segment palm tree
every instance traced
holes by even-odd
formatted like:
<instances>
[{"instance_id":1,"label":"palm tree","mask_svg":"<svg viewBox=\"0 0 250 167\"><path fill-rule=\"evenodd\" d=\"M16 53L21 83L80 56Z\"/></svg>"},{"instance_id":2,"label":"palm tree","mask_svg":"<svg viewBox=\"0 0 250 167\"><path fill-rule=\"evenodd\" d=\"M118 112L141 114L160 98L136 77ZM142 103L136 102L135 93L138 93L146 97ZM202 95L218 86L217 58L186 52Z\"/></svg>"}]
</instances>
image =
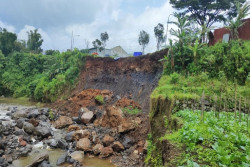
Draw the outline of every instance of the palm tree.
<instances>
[{"instance_id":1,"label":"palm tree","mask_svg":"<svg viewBox=\"0 0 250 167\"><path fill-rule=\"evenodd\" d=\"M242 18L243 19L249 15L250 13L250 3L246 2L242 7L240 7L240 3L238 3L236 4L237 10L237 17L234 19L228 19L228 23L229 22L227 26L225 27L229 30L230 30L232 40L233 39L238 39L238 29L244 25L245 23L246 22L242 22Z\"/></svg>"}]
</instances>

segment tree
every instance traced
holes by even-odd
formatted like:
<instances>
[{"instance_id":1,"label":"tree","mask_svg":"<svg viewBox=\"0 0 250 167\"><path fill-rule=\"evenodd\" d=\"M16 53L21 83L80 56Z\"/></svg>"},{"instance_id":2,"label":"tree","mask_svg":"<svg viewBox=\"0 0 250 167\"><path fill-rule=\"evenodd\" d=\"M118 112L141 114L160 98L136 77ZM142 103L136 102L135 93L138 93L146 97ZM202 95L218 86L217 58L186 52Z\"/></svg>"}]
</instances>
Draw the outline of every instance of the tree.
<instances>
[{"instance_id":1,"label":"tree","mask_svg":"<svg viewBox=\"0 0 250 167\"><path fill-rule=\"evenodd\" d=\"M15 43L17 39L17 35L14 33L8 32L4 27L0 33L0 49L5 56L7 56L7 55L15 50Z\"/></svg>"},{"instance_id":2,"label":"tree","mask_svg":"<svg viewBox=\"0 0 250 167\"><path fill-rule=\"evenodd\" d=\"M144 55L145 46L146 47L148 45L150 37L149 39L149 35L146 31L142 30L141 32L140 30L139 39L138 40L140 45L142 46L142 51Z\"/></svg>"},{"instance_id":3,"label":"tree","mask_svg":"<svg viewBox=\"0 0 250 167\"><path fill-rule=\"evenodd\" d=\"M232 40L233 39L238 39L238 29L244 25L245 23L246 22L242 22L242 18L243 19L249 15L250 13L250 3L245 3L241 8L239 3L237 3L237 17L234 19L230 19L229 17L228 22L226 29L230 30Z\"/></svg>"},{"instance_id":4,"label":"tree","mask_svg":"<svg viewBox=\"0 0 250 167\"><path fill-rule=\"evenodd\" d=\"M27 48L31 51L35 53L41 53L42 51L41 46L43 42L43 41L42 37L40 33L39 34L37 29L33 30L35 31L30 30L30 32L27 32L28 34Z\"/></svg>"},{"instance_id":5,"label":"tree","mask_svg":"<svg viewBox=\"0 0 250 167\"><path fill-rule=\"evenodd\" d=\"M183 44L186 37L188 37L187 35L190 31L189 26L190 28L191 23L188 19L188 16L176 13L174 13L174 15L177 19L177 21L170 22L168 23L173 24L178 27L176 28L178 29L171 29L170 31L171 35L172 35L178 38L178 42L182 45Z\"/></svg>"},{"instance_id":6,"label":"tree","mask_svg":"<svg viewBox=\"0 0 250 167\"><path fill-rule=\"evenodd\" d=\"M107 32L103 33L100 34L102 35L100 35L103 46L104 50L106 47L106 43L109 39L109 36Z\"/></svg>"},{"instance_id":7,"label":"tree","mask_svg":"<svg viewBox=\"0 0 250 167\"><path fill-rule=\"evenodd\" d=\"M160 22L154 29L155 36L156 38L157 45L157 49L158 51L161 45L164 41L164 27Z\"/></svg>"},{"instance_id":8,"label":"tree","mask_svg":"<svg viewBox=\"0 0 250 167\"><path fill-rule=\"evenodd\" d=\"M97 52L99 49L100 52L104 49L102 45L102 42L98 39L96 39L96 40L92 42L92 43L94 47L94 49L95 47Z\"/></svg>"},{"instance_id":9,"label":"tree","mask_svg":"<svg viewBox=\"0 0 250 167\"><path fill-rule=\"evenodd\" d=\"M211 27L215 22L226 21L226 16L235 17L236 11L235 0L170 0L170 4L172 4L174 8L184 11L181 13L190 14L190 19L194 19L201 26ZM238 0L241 4L245 2L247 0Z\"/></svg>"}]
</instances>

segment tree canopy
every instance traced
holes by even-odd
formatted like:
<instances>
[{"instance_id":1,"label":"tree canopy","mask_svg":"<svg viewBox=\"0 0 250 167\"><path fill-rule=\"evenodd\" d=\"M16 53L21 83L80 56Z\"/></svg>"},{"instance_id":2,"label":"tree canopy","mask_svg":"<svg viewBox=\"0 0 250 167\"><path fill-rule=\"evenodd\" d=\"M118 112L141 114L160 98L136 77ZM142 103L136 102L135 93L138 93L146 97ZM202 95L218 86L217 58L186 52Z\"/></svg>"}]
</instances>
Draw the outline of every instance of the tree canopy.
<instances>
[{"instance_id":1,"label":"tree canopy","mask_svg":"<svg viewBox=\"0 0 250 167\"><path fill-rule=\"evenodd\" d=\"M148 45L150 37L149 39L149 34L145 31L143 30L141 31L140 32L138 41L141 46L142 46L142 51L144 55L144 51L147 44Z\"/></svg>"},{"instance_id":2,"label":"tree canopy","mask_svg":"<svg viewBox=\"0 0 250 167\"><path fill-rule=\"evenodd\" d=\"M108 33L106 31L105 33L101 33L100 38L101 36L101 40L103 44L104 50L106 47L106 42L108 41L109 37Z\"/></svg>"},{"instance_id":3,"label":"tree canopy","mask_svg":"<svg viewBox=\"0 0 250 167\"><path fill-rule=\"evenodd\" d=\"M0 33L0 49L5 56L6 56L13 51L14 51L15 47L15 43L17 39L17 35L14 33L9 32L5 29L3 29Z\"/></svg>"},{"instance_id":4,"label":"tree canopy","mask_svg":"<svg viewBox=\"0 0 250 167\"><path fill-rule=\"evenodd\" d=\"M174 8L178 9L183 11L183 13L190 14L190 19L194 19L199 25L203 26L210 27L216 22L224 21L225 23L227 16L231 18L236 16L237 11L236 4L235 6L236 1L234 0L170 0L170 4L172 4ZM245 2L247 0L238 0L241 4Z\"/></svg>"},{"instance_id":5,"label":"tree canopy","mask_svg":"<svg viewBox=\"0 0 250 167\"><path fill-rule=\"evenodd\" d=\"M164 27L160 22L154 29L155 36L156 38L157 46L157 50L159 50L160 46L164 41Z\"/></svg>"},{"instance_id":6,"label":"tree canopy","mask_svg":"<svg viewBox=\"0 0 250 167\"><path fill-rule=\"evenodd\" d=\"M27 32L28 34L27 48L31 51L33 51L35 53L41 53L42 51L41 46L43 42L43 41L42 37L40 33L39 34L37 29L33 30L35 31L30 30L30 32Z\"/></svg>"}]
</instances>

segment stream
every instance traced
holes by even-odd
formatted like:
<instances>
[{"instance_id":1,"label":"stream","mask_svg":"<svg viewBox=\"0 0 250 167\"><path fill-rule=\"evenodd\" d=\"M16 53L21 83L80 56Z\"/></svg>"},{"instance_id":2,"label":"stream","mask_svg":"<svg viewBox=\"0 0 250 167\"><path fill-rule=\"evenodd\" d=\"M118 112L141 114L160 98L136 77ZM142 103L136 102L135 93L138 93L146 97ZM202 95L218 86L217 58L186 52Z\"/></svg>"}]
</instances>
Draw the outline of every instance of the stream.
<instances>
[{"instance_id":1,"label":"stream","mask_svg":"<svg viewBox=\"0 0 250 167\"><path fill-rule=\"evenodd\" d=\"M56 163L59 157L64 154L67 150L57 149L52 149L49 147L47 145L45 149L43 143L44 142L39 142L32 145L32 151L25 157L21 157L18 159L13 161L11 166L9 167L24 167L30 164L38 157L42 155L47 154L49 155L49 159L50 165L53 167L57 167ZM9 108L15 108L19 110L30 108L34 108L38 104L31 102L30 102L26 99L22 99L6 98L0 97L0 120L4 126L10 123L15 124L15 121L11 119L12 118L8 116ZM109 162L111 161L107 160L100 159L97 157L92 157L85 155L83 161L79 163L81 163L84 167L113 167L115 166ZM67 131L63 130L56 129L52 127L54 136L53 135L53 139L64 138ZM64 164L60 166L67 166L71 164L69 164ZM41 104L38 105L41 106Z\"/></svg>"}]
</instances>

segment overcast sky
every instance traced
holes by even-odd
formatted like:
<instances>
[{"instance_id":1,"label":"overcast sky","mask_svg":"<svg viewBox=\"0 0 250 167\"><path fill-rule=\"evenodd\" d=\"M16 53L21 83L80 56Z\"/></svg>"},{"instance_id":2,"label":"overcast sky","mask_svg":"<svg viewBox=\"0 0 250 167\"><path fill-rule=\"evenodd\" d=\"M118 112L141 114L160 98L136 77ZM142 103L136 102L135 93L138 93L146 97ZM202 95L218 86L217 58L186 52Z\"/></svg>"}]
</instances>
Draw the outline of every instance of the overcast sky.
<instances>
[{"instance_id":1,"label":"overcast sky","mask_svg":"<svg viewBox=\"0 0 250 167\"><path fill-rule=\"evenodd\" d=\"M44 50L51 49L56 49L62 51L69 49L71 44L71 38L72 30L76 36L75 37L75 47L80 48L78 49L86 48L85 40L90 41L90 47L92 47L92 41L100 37L100 33L104 32L108 32L110 38L107 44L107 48L114 47L120 45L129 53L136 51L140 51L141 47L138 43L138 35L141 30L144 30L150 34L150 43L146 49L146 52L152 52L156 50L156 44L154 34L154 27L159 23L166 24L169 14L173 13L173 9L167 0L69 0L0 0L0 27L8 28L7 30L18 34L18 39L23 39L27 40L27 31L37 28L41 34L44 40L42 47Z\"/></svg>"}]
</instances>

